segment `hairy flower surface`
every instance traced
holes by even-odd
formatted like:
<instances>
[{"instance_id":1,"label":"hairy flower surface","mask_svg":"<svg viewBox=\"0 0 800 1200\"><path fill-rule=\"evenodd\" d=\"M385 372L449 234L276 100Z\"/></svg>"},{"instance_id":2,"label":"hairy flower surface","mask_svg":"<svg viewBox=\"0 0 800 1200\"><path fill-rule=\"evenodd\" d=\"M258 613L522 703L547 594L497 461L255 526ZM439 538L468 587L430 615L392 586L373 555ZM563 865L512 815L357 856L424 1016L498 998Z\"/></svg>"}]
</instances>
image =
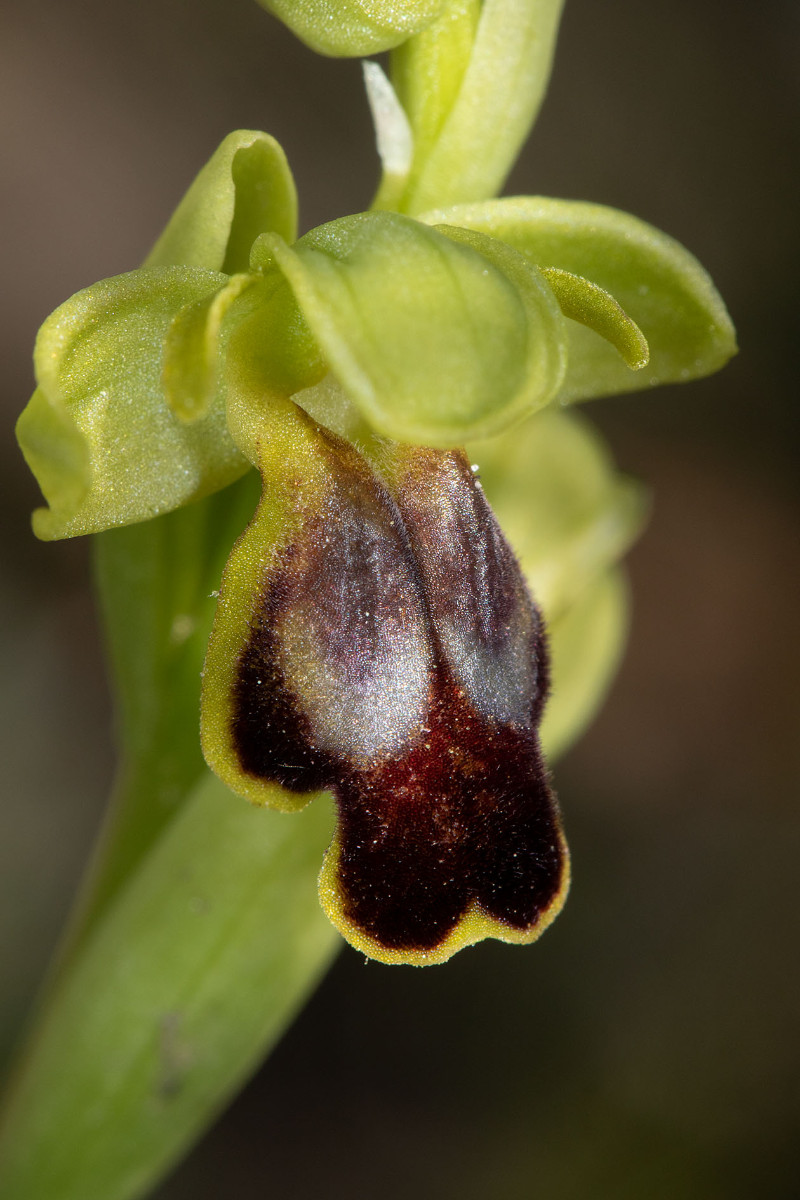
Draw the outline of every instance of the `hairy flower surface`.
<instances>
[{"instance_id":1,"label":"hairy flower surface","mask_svg":"<svg viewBox=\"0 0 800 1200\"><path fill-rule=\"evenodd\" d=\"M229 559L205 670L203 734L205 757L226 783L255 801L273 800L275 783L300 796L330 787L337 797L341 822L320 878L320 897L329 916L354 945L387 962L439 962L467 943L491 935L510 941L532 941L558 911L566 890L566 851L538 740L538 727L549 682L542 618L464 454L409 447L377 446L375 464L296 410L282 424L282 479L265 460L263 504Z\"/></svg>"}]
</instances>

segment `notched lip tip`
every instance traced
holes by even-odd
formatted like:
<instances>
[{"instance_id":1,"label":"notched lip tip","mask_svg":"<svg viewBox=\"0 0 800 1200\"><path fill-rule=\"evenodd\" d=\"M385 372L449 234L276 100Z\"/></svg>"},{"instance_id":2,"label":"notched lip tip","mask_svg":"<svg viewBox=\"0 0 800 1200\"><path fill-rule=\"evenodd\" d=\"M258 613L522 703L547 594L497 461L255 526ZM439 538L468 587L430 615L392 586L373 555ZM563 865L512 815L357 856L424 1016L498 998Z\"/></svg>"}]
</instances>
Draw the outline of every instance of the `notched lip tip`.
<instances>
[{"instance_id":1,"label":"notched lip tip","mask_svg":"<svg viewBox=\"0 0 800 1200\"><path fill-rule=\"evenodd\" d=\"M564 843L563 867L558 889L530 926L521 929L485 912L477 901L472 901L454 926L438 944L422 949L387 946L345 917L339 889L330 881L335 878L335 867L328 862L331 850L336 851L336 843L334 839L320 873L319 882L319 899L325 914L343 938L354 950L383 965L423 967L443 964L460 951L485 941L499 941L509 945L532 945L546 931L563 909L570 888L571 878L569 851Z\"/></svg>"}]
</instances>

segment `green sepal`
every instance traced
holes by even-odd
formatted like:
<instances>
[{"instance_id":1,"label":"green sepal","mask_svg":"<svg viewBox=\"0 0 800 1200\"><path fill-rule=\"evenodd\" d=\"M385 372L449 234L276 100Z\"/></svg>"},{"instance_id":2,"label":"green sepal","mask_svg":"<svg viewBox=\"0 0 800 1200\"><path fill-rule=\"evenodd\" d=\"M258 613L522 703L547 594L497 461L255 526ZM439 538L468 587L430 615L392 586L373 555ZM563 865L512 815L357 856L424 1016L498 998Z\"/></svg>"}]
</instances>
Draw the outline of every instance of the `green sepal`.
<instances>
[{"instance_id":1,"label":"green sepal","mask_svg":"<svg viewBox=\"0 0 800 1200\"><path fill-rule=\"evenodd\" d=\"M338 0L334 5L328 0L258 0L262 5L281 20L314 51L331 56L358 56L376 53L392 48L430 24L447 6L447 0Z\"/></svg>"},{"instance_id":2,"label":"green sepal","mask_svg":"<svg viewBox=\"0 0 800 1200\"><path fill-rule=\"evenodd\" d=\"M433 230L399 214L366 213L318 227L290 249L274 236L261 238L254 248L254 260L273 261L290 283L303 316L332 372L374 430L392 439L453 447L469 437L488 436L547 403L558 389L565 367L565 324L555 297L539 272L511 248L495 240L451 227Z\"/></svg>"},{"instance_id":3,"label":"green sepal","mask_svg":"<svg viewBox=\"0 0 800 1200\"><path fill-rule=\"evenodd\" d=\"M18 421L17 434L23 452L51 507L34 512L34 532L45 540L85 534L154 517L227 485L244 472L247 464L228 435L222 390L215 397L206 416L190 425L180 421L166 405L161 375L163 341L173 319L185 306L209 298L227 282L224 275L190 266L140 270L103 281L73 296L46 320L37 337L34 359L39 387Z\"/></svg>"},{"instance_id":4,"label":"green sepal","mask_svg":"<svg viewBox=\"0 0 800 1200\"><path fill-rule=\"evenodd\" d=\"M70 413L61 406L58 397L52 397L43 388L37 388L18 419L15 433L26 462L36 477L42 492L52 506L52 513L45 509L35 510L33 521L38 536L47 538L46 527L49 522L55 524L58 514L78 513L91 486L92 468L89 445Z\"/></svg>"},{"instance_id":5,"label":"green sepal","mask_svg":"<svg viewBox=\"0 0 800 1200\"><path fill-rule=\"evenodd\" d=\"M414 133L415 151L406 189L396 204L400 210L413 216L432 206L484 199L499 192L539 111L549 79L559 22L564 0L484 0L480 6L465 0L450 4L438 22L398 48L392 55L392 80Z\"/></svg>"},{"instance_id":6,"label":"green sepal","mask_svg":"<svg viewBox=\"0 0 800 1200\"><path fill-rule=\"evenodd\" d=\"M735 331L723 302L706 271L682 245L641 220L614 209L589 203L523 196L433 210L418 218L434 226L446 222L472 228L507 242L541 268L556 268L584 277L609 293L641 330L649 345L650 359L647 369L633 374L610 343L582 324L568 321L568 370L557 397L564 402L635 390L700 377L718 369L736 352Z\"/></svg>"},{"instance_id":7,"label":"green sepal","mask_svg":"<svg viewBox=\"0 0 800 1200\"><path fill-rule=\"evenodd\" d=\"M541 734L544 751L551 760L565 751L583 731L599 707L614 676L623 651L628 623L628 593L623 576L617 564L638 536L648 513L645 489L617 472L600 435L576 414L551 406L521 427L502 437L469 446L468 452L479 469L481 482L546 618L551 654L552 691L544 712Z\"/></svg>"},{"instance_id":8,"label":"green sepal","mask_svg":"<svg viewBox=\"0 0 800 1200\"><path fill-rule=\"evenodd\" d=\"M546 618L551 650L552 693L545 708L541 734L547 757L559 756L578 737L600 706L621 657L627 629L628 599L624 581L617 564L638 536L647 516L647 496L642 486L618 473L599 434L576 414L551 406L532 420L500 438L470 445L467 450L480 472L481 482Z\"/></svg>"},{"instance_id":9,"label":"green sepal","mask_svg":"<svg viewBox=\"0 0 800 1200\"><path fill-rule=\"evenodd\" d=\"M192 183L145 262L150 267L178 265L202 267L230 275L247 270L251 246L260 233L274 231L291 243L295 238L297 226L297 197L293 178L283 151L275 139L259 131L238 130L226 137Z\"/></svg>"},{"instance_id":10,"label":"green sepal","mask_svg":"<svg viewBox=\"0 0 800 1200\"><path fill-rule=\"evenodd\" d=\"M612 568L599 576L560 617L549 625L548 636L551 658L552 693L545 708L540 734L544 751L549 761L554 761L578 739L600 708L621 660L627 635L629 616L629 600L626 578L621 568Z\"/></svg>"},{"instance_id":11,"label":"green sepal","mask_svg":"<svg viewBox=\"0 0 800 1200\"><path fill-rule=\"evenodd\" d=\"M525 573L549 624L561 619L591 583L624 555L641 531L647 514L647 496L640 484L618 473L600 436L580 415L551 406L532 420L498 438L468 445L468 454L478 469L486 495Z\"/></svg>"}]
</instances>

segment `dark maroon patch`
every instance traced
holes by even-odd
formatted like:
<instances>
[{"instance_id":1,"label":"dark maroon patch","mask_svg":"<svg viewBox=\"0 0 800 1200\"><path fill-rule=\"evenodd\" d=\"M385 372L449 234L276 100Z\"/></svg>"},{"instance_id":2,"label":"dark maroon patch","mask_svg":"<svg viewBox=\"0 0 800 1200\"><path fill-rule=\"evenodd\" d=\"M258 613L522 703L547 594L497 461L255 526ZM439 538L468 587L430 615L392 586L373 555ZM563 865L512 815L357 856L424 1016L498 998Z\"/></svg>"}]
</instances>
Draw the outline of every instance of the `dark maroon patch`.
<instances>
[{"instance_id":1,"label":"dark maroon patch","mask_svg":"<svg viewBox=\"0 0 800 1200\"><path fill-rule=\"evenodd\" d=\"M252 637L240 659L234 702L234 740L243 770L300 792L329 787L337 795L340 817L339 879L346 918L388 948L423 951L439 946L472 902L511 930L530 929L559 891L564 867L557 811L538 744L537 727L547 690L547 662L541 620L525 588L520 569L462 455L402 449L388 474L390 495L355 451L331 439L331 488L320 511L309 516L290 551L271 573L252 623ZM323 653L326 678L341 680L345 705L352 694L354 739L349 745L347 713L337 713L331 727L315 706L316 673L281 640L288 619L299 612ZM362 754L372 686L395 661L397 670L408 672L410 696L421 696L419 719L396 704L401 734L389 753L393 730L376 729L374 753ZM341 732L339 744L331 744L331 728Z\"/></svg>"},{"instance_id":2,"label":"dark maroon patch","mask_svg":"<svg viewBox=\"0 0 800 1200\"><path fill-rule=\"evenodd\" d=\"M388 948L429 950L442 942L471 902L477 901L486 913L517 931L531 927L559 890L563 866L557 818L536 738L532 732L494 724L477 716L440 667L428 734L401 758L364 773L345 775L336 788L341 805L340 872L347 917Z\"/></svg>"},{"instance_id":3,"label":"dark maroon patch","mask_svg":"<svg viewBox=\"0 0 800 1200\"><path fill-rule=\"evenodd\" d=\"M240 659L235 683L233 738L240 765L247 774L276 782L294 792L304 793L328 788L336 767L328 756L314 747L309 735L308 722L288 690L279 662L279 649L275 636L276 618L292 594L284 571L272 584L259 606L258 615L252 626L251 638Z\"/></svg>"}]
</instances>

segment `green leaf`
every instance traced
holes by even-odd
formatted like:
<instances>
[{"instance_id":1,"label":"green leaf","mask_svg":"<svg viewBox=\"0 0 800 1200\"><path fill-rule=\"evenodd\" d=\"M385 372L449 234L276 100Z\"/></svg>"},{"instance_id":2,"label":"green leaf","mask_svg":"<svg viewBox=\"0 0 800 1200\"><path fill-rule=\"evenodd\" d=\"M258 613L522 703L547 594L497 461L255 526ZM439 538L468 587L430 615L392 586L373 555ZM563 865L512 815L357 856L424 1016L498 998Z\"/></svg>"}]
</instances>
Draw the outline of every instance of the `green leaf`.
<instances>
[{"instance_id":1,"label":"green leaf","mask_svg":"<svg viewBox=\"0 0 800 1200\"><path fill-rule=\"evenodd\" d=\"M230 545L250 517L258 496L255 471L239 484L157 520L105 533L97 539L98 577L120 711L121 769L115 799L80 910L9 1101L0 1169L0 1193L23 1200L124 1200L144 1193L196 1138L259 1062L299 1008L340 943L318 906L316 878L333 821L324 800L298 820L275 824L226 791L203 766L198 738L200 668L215 607L214 595Z\"/></svg>"},{"instance_id":2,"label":"green leaf","mask_svg":"<svg viewBox=\"0 0 800 1200\"><path fill-rule=\"evenodd\" d=\"M288 279L304 317L333 373L372 427L381 434L399 440L451 447L467 437L487 436L546 403L558 388L564 367L563 318L550 288L522 257L500 242L451 227L434 230L397 214L372 213L341 219L310 232L291 250L274 237L261 239L254 249L254 263L273 261Z\"/></svg>"},{"instance_id":3,"label":"green leaf","mask_svg":"<svg viewBox=\"0 0 800 1200\"><path fill-rule=\"evenodd\" d=\"M555 760L577 740L599 709L612 682L622 656L628 627L628 591L623 573L617 567L600 575L559 618L551 623L548 630L551 658L552 693L546 706L540 732L545 753L550 761Z\"/></svg>"},{"instance_id":4,"label":"green leaf","mask_svg":"<svg viewBox=\"0 0 800 1200\"><path fill-rule=\"evenodd\" d=\"M269 135L256 131L239 130L228 135L192 183L146 261L145 266L158 267L178 265L201 267L230 274L247 271L251 246L260 233L274 231L291 243L296 238L297 200L293 178L280 145Z\"/></svg>"},{"instance_id":5,"label":"green leaf","mask_svg":"<svg viewBox=\"0 0 800 1200\"><path fill-rule=\"evenodd\" d=\"M247 464L228 435L222 391L217 394L206 417L189 425L179 420L168 408L161 380L163 340L175 316L187 305L210 297L227 281L220 273L194 268L144 269L100 282L72 297L49 317L38 334L34 359L39 388L18 421L16 436L50 507L34 513L34 532L45 540L83 534L151 518L227 485L243 473Z\"/></svg>"},{"instance_id":6,"label":"green leaf","mask_svg":"<svg viewBox=\"0 0 800 1200\"><path fill-rule=\"evenodd\" d=\"M335 56L362 56L389 49L425 27L447 7L447 0L338 0L333 6L329 0L258 0L261 4L280 19L310 47L320 53Z\"/></svg>"},{"instance_id":7,"label":"green leaf","mask_svg":"<svg viewBox=\"0 0 800 1200\"><path fill-rule=\"evenodd\" d=\"M557 398L567 402L696 378L718 370L736 352L735 331L722 300L705 270L682 245L639 219L607 207L573 201L521 197L434 210L419 217L434 226L445 220L505 240L541 268L556 268L584 277L609 293L640 328L650 347L649 367L637 374L631 372L609 343L581 323L568 322L569 351L567 373Z\"/></svg>"},{"instance_id":8,"label":"green leaf","mask_svg":"<svg viewBox=\"0 0 800 1200\"><path fill-rule=\"evenodd\" d=\"M284 1030L329 962L340 941L319 908L315 880L332 825L329 805L322 800L291 817L252 808L206 773L187 803L99 923L57 988L45 1019L17 1077L6 1118L0 1170L0 1190L5 1200L130 1200L148 1190L216 1115Z\"/></svg>"},{"instance_id":9,"label":"green leaf","mask_svg":"<svg viewBox=\"0 0 800 1200\"><path fill-rule=\"evenodd\" d=\"M485 199L500 190L538 113L548 84L563 0L486 0L479 6L467 0L455 0L436 23L397 49L392 56L392 80L415 137L415 152L407 187L397 205L401 211L415 215L431 207Z\"/></svg>"}]
</instances>

